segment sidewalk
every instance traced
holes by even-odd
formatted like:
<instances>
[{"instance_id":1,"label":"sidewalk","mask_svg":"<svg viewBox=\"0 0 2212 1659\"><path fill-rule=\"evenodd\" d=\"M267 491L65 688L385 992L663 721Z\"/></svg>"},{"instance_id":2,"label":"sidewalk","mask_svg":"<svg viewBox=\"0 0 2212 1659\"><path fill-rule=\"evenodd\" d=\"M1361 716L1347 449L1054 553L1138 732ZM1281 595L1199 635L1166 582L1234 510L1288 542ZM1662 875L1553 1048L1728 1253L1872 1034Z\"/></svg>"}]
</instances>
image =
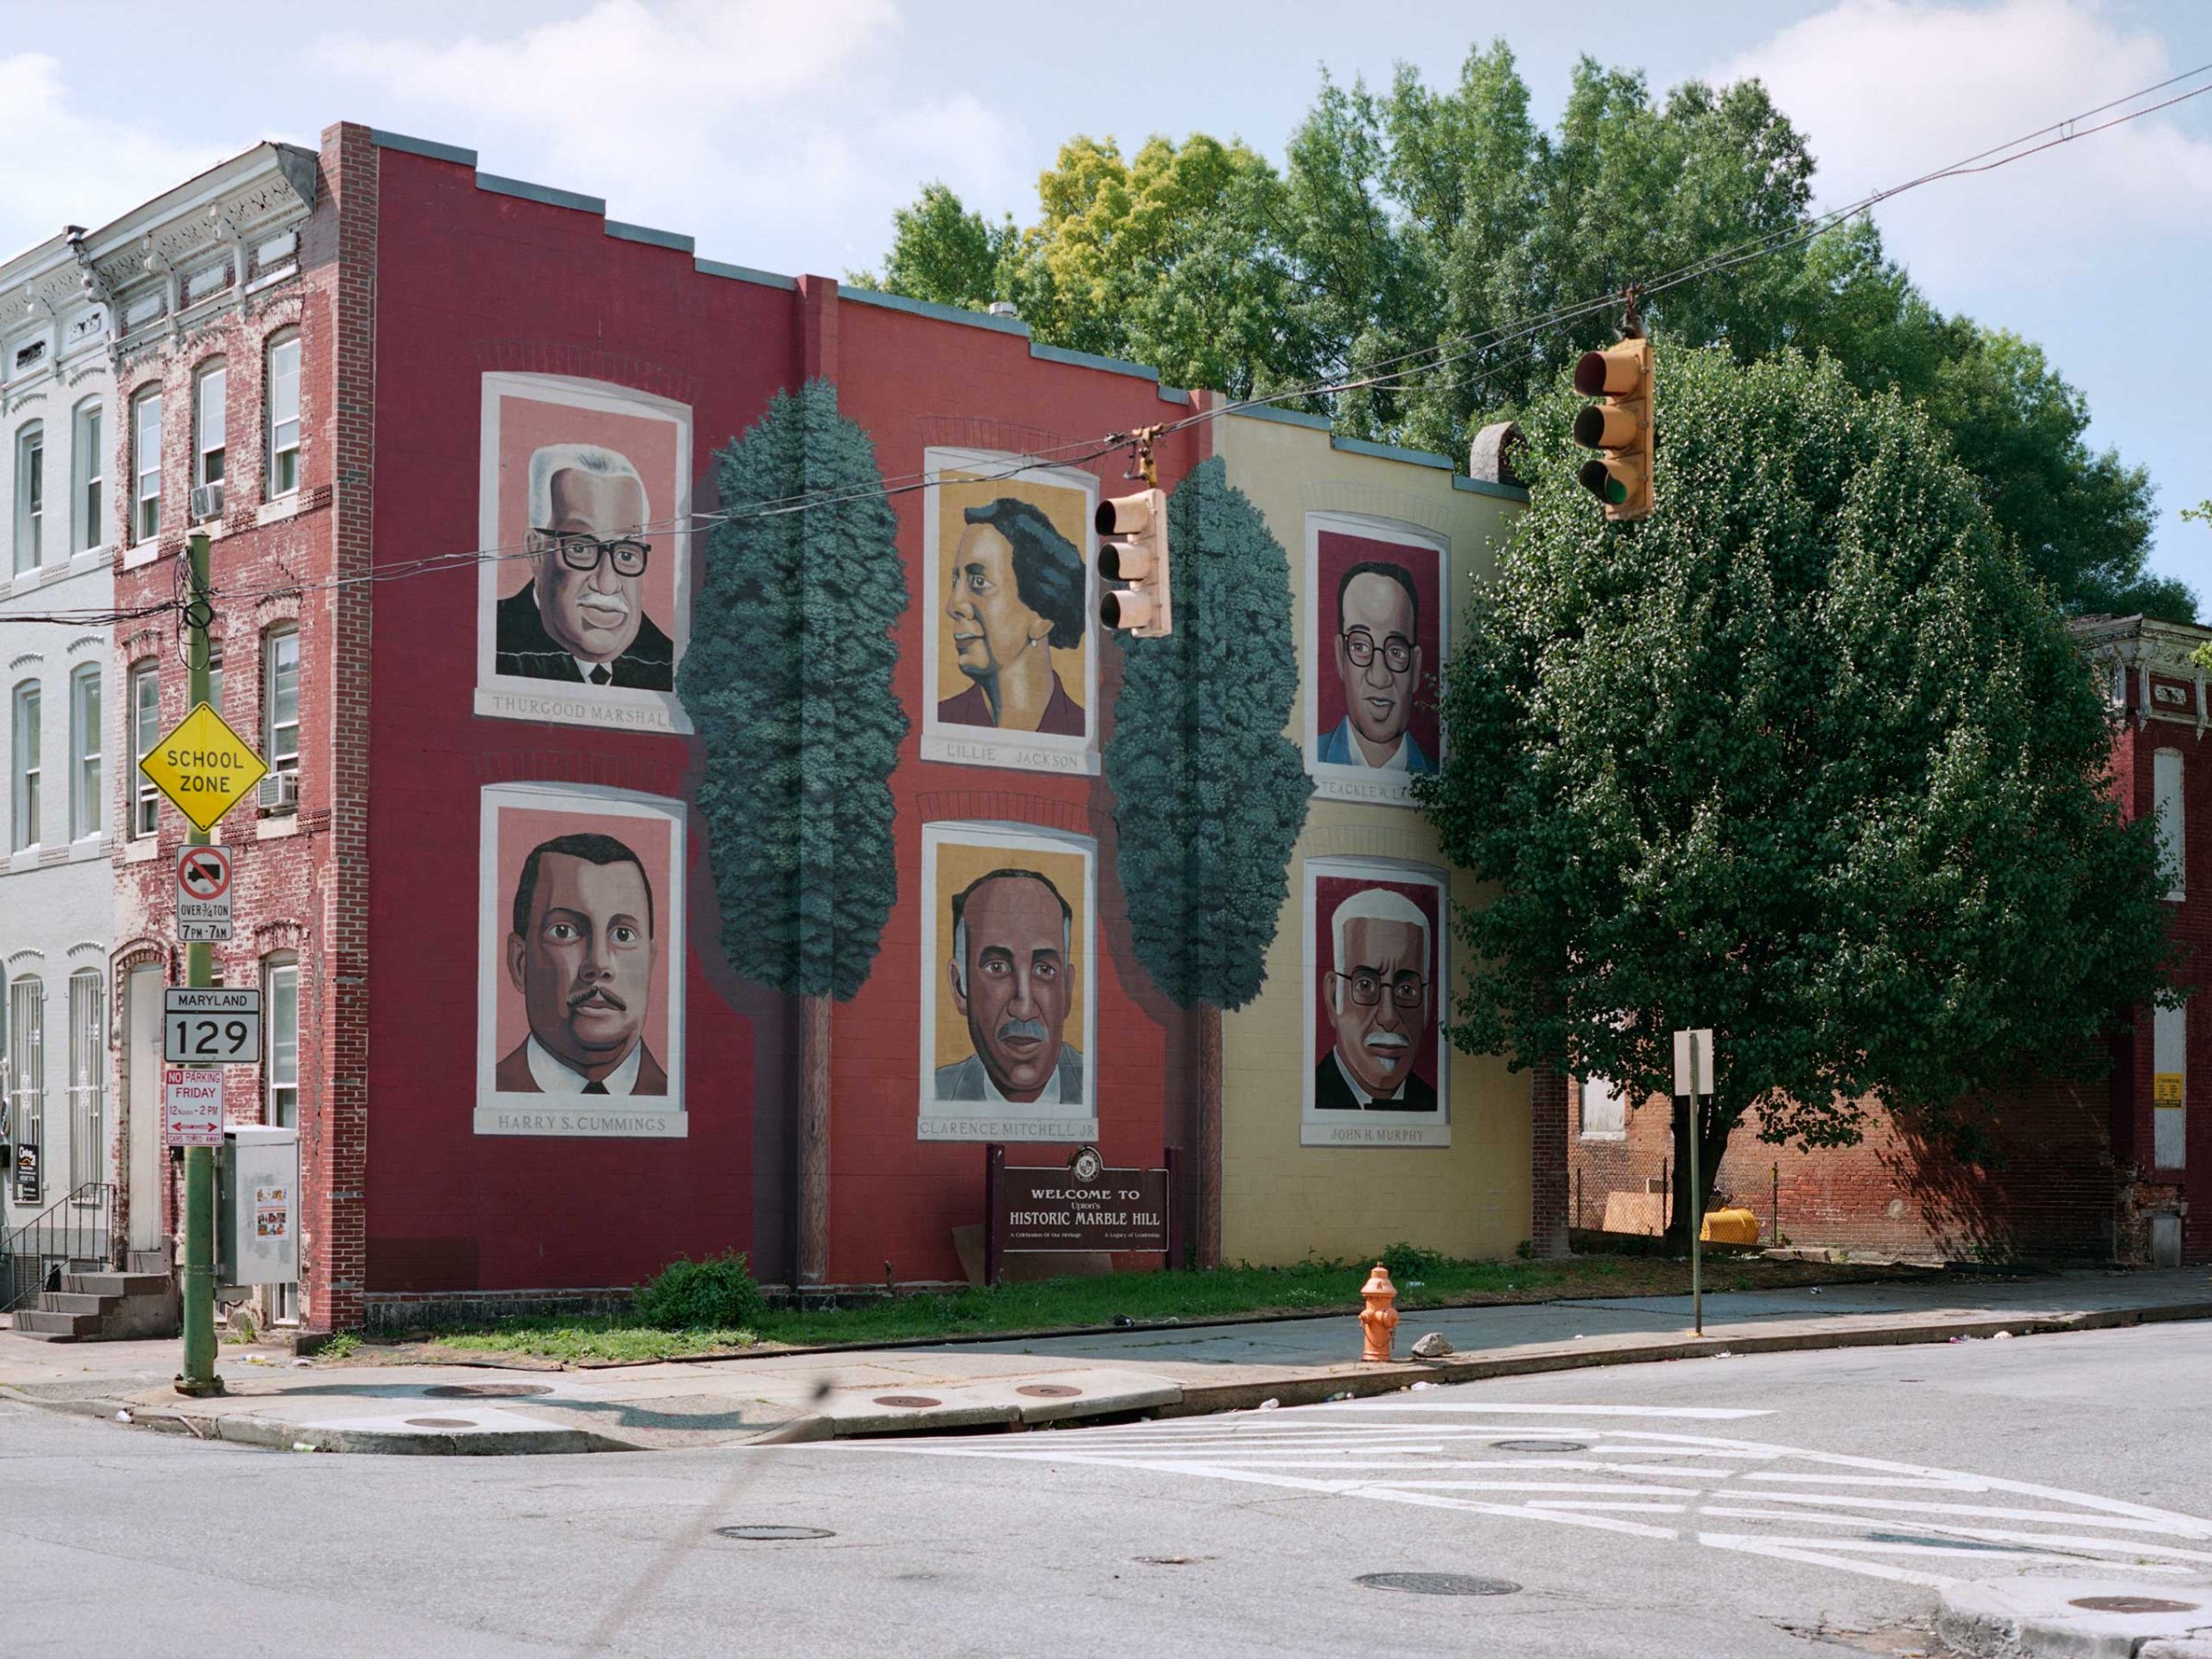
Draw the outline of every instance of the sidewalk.
<instances>
[{"instance_id":1,"label":"sidewalk","mask_svg":"<svg viewBox=\"0 0 2212 1659\"><path fill-rule=\"evenodd\" d=\"M1691 1335L1686 1296L1518 1304L1406 1314L1398 1331L1401 1356L1424 1331L1441 1331L1457 1351L1440 1361L1361 1365L1358 1320L1344 1316L982 1341L858 1352L785 1351L623 1367L559 1370L524 1363L394 1367L293 1359L282 1350L225 1347L218 1365L230 1393L216 1400L184 1400L169 1386L178 1357L175 1342L50 1345L0 1333L0 1392L18 1401L227 1441L268 1447L372 1453L488 1454L674 1448L994 1426L1019 1427L1132 1415L1182 1415L1392 1392L1410 1385L1717 1354L1916 1343L2212 1317L2212 1277L2200 1268L2156 1273L2079 1273L1995 1284L1856 1285L1778 1292L1727 1292L1705 1298L1705 1336Z\"/></svg>"}]
</instances>

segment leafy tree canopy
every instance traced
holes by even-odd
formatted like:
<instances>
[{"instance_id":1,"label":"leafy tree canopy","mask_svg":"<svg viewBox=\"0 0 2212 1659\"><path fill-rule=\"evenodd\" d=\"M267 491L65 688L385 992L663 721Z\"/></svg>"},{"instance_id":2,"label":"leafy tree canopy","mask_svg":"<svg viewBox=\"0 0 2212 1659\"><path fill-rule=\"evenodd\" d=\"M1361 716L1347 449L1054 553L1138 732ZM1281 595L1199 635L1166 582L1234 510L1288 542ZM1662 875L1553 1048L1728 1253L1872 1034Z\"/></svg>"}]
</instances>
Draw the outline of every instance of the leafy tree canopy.
<instances>
[{"instance_id":1,"label":"leafy tree canopy","mask_svg":"<svg viewBox=\"0 0 2212 1659\"><path fill-rule=\"evenodd\" d=\"M1456 917L1469 975L1451 1031L1462 1047L1625 1080L1638 1094L1670 1090L1672 1030L1713 1027L1719 1087L1705 1142L1711 1171L1729 1129L1750 1112L1766 1138L1826 1146L1853 1139L1863 1096L1931 1124L1971 1123L1950 1109L2033 1076L2073 1073L2102 1056L2101 1030L2114 1009L2152 1001L2164 985L2165 920L2149 825L2122 822L2108 792L2106 714L2083 658L1922 405L1855 391L1841 365L1786 353L1746 367L1712 348L1663 359L1659 506L1642 524L1606 524L1577 482L1564 387L1537 398L1529 422L1532 503L1494 586L1477 592L1444 679L1445 762L1418 787L1453 859L1497 886L1495 900Z\"/></svg>"},{"instance_id":2,"label":"leafy tree canopy","mask_svg":"<svg viewBox=\"0 0 2212 1659\"><path fill-rule=\"evenodd\" d=\"M896 546L896 524L867 434L838 412L834 386L821 380L774 398L761 419L718 455L719 499L730 508L811 492L865 489L803 512L729 518L712 530L677 688L706 746L696 801L709 829L725 953L736 971L790 995L850 999L866 980L897 891L890 774L909 723L892 686L898 649L891 629L907 605L907 577Z\"/></svg>"},{"instance_id":3,"label":"leafy tree canopy","mask_svg":"<svg viewBox=\"0 0 2212 1659\"><path fill-rule=\"evenodd\" d=\"M1288 867L1312 789L1298 746L1286 736L1298 686L1287 555L1247 497L1227 483L1225 465L1218 456L1195 467L1171 497L1174 632L1162 639L1124 638L1124 675L1101 760L1117 802L1118 866L1135 950L1164 994L1180 1006L1241 1007L1257 994L1288 892Z\"/></svg>"},{"instance_id":4,"label":"leafy tree canopy","mask_svg":"<svg viewBox=\"0 0 2212 1659\"><path fill-rule=\"evenodd\" d=\"M1802 136L1755 80L1717 88L1692 81L1655 98L1641 74L1579 62L1557 128L1536 124L1512 53L1500 41L1470 53L1455 83L1437 88L1402 66L1385 90L1325 79L1278 168L1238 141L1149 139L1129 162L1111 138L1071 137L1040 182L1040 218L1020 229L988 227L939 184L895 218L893 247L877 286L958 304L1010 300L1041 341L1147 362L1172 384L1213 386L1243 396L1384 373L1383 384L1300 401L1334 418L1339 432L1461 456L1475 425L1517 414L1578 353L1610 339L1611 314L1594 314L1474 352L1440 346L1606 294L1763 236L1809 229L1815 161ZM1884 252L1871 223L1852 222L1652 297L1646 321L1664 346L1721 346L1745 362L1791 346L1835 356L1852 384L1919 401L1975 477L1984 503L2064 608L2189 618L2194 599L2182 583L2146 575L2153 493L2146 473L2087 444L2088 405L2030 344L1935 310Z\"/></svg>"}]
</instances>

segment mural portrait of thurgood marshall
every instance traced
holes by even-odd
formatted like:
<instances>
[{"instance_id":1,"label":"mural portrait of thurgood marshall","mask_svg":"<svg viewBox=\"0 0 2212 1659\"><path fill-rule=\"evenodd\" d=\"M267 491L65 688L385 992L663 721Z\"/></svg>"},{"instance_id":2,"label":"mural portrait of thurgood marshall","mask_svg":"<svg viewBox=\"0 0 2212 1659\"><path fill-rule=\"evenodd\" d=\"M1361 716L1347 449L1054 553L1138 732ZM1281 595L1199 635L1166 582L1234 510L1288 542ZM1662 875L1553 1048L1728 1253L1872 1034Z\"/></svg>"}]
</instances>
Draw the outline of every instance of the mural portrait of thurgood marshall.
<instances>
[{"instance_id":1,"label":"mural portrait of thurgood marshall","mask_svg":"<svg viewBox=\"0 0 2212 1659\"><path fill-rule=\"evenodd\" d=\"M938 1100L1077 1104L1083 1100L1083 1054L1062 1036L1076 995L1071 907L1051 880L1036 871L1001 867L976 879L951 900L953 953L947 965L954 1006L964 1018L975 1053L968 1058L935 1069L935 1095Z\"/></svg>"},{"instance_id":2,"label":"mural portrait of thurgood marshall","mask_svg":"<svg viewBox=\"0 0 2212 1659\"><path fill-rule=\"evenodd\" d=\"M605 833L572 833L545 841L528 853L515 887L504 966L526 1012L530 1035L498 1063L494 1085L502 1092L656 1098L667 1094L669 1079L645 1043L656 942L653 894L645 866L629 846Z\"/></svg>"},{"instance_id":3,"label":"mural portrait of thurgood marshall","mask_svg":"<svg viewBox=\"0 0 2212 1659\"><path fill-rule=\"evenodd\" d=\"M1335 952L1325 993L1334 1041L1315 1069L1313 1104L1317 1110L1434 1112L1439 1104L1434 1086L1415 1074L1416 1062L1431 1041L1430 923L1418 906L1402 894L1384 888L1368 888L1348 895L1335 906L1332 922Z\"/></svg>"},{"instance_id":4,"label":"mural portrait of thurgood marshall","mask_svg":"<svg viewBox=\"0 0 2212 1659\"><path fill-rule=\"evenodd\" d=\"M1334 668L1340 678L1347 714L1320 738L1317 757L1322 763L1417 774L1431 773L1436 767L1409 729L1416 693L1421 683L1424 653L1418 642L1419 606L1413 575L1404 566L1374 559L1352 566L1340 581L1337 598L1337 630L1333 646Z\"/></svg>"},{"instance_id":5,"label":"mural portrait of thurgood marshall","mask_svg":"<svg viewBox=\"0 0 2212 1659\"><path fill-rule=\"evenodd\" d=\"M674 650L669 635L644 613L641 588L653 545L642 537L649 517L645 485L630 460L615 450L593 444L565 443L542 446L532 453L528 472L530 583L497 604L494 665L499 675L655 691L673 690Z\"/></svg>"},{"instance_id":6,"label":"mural portrait of thurgood marshall","mask_svg":"<svg viewBox=\"0 0 2212 1659\"><path fill-rule=\"evenodd\" d=\"M1052 652L1077 650L1086 629L1086 574L1080 553L1039 507L1019 499L1003 497L964 511L965 527L954 554L946 611L959 669L971 682L967 688L936 706L938 723L1078 737L1086 732L1085 708L1068 694L1053 664Z\"/></svg>"}]
</instances>

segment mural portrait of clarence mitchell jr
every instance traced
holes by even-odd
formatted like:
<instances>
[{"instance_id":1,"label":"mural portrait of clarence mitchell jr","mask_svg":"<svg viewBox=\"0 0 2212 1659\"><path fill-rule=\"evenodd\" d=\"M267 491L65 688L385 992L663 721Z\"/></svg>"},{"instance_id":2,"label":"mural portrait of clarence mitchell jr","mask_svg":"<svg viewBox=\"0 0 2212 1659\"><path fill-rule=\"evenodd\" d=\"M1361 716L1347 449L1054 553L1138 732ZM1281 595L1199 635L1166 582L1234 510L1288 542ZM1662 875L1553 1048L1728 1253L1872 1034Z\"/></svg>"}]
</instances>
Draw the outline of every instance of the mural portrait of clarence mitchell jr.
<instances>
[{"instance_id":1,"label":"mural portrait of clarence mitchell jr","mask_svg":"<svg viewBox=\"0 0 2212 1659\"><path fill-rule=\"evenodd\" d=\"M494 666L499 674L547 680L657 691L672 691L674 652L669 635L644 613L641 588L653 545L642 536L649 518L646 487L631 461L615 450L593 444L561 443L535 449L528 467L529 554L534 576L527 585L497 604Z\"/></svg>"},{"instance_id":2,"label":"mural portrait of clarence mitchell jr","mask_svg":"<svg viewBox=\"0 0 2212 1659\"><path fill-rule=\"evenodd\" d=\"M530 1035L498 1063L494 1086L502 1092L654 1098L667 1094L668 1077L645 1042L656 941L653 893L644 865L630 847L605 833L572 833L540 842L525 857L512 898L512 930L505 944L505 971L524 1005Z\"/></svg>"},{"instance_id":3,"label":"mural portrait of clarence mitchell jr","mask_svg":"<svg viewBox=\"0 0 2212 1659\"><path fill-rule=\"evenodd\" d=\"M1040 872L1010 867L993 870L972 882L951 900L953 953L947 966L954 1006L964 1018L974 1054L935 1071L935 1092L939 1101L980 1101L1053 1105L1079 1103L1083 1099L1083 1054L1063 1038L1075 996L1071 908L1053 883Z\"/></svg>"}]
</instances>

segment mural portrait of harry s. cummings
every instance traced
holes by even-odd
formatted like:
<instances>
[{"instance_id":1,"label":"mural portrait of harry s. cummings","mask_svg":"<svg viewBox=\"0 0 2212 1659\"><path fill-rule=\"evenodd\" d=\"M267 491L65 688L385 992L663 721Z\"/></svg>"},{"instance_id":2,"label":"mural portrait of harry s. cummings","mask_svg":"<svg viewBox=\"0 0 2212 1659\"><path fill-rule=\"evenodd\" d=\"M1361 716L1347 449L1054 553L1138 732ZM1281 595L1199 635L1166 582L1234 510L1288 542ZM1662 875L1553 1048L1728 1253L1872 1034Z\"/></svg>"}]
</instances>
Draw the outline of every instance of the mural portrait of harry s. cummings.
<instances>
[{"instance_id":1,"label":"mural portrait of harry s. cummings","mask_svg":"<svg viewBox=\"0 0 2212 1659\"><path fill-rule=\"evenodd\" d=\"M1431 1002L1430 921L1418 907L1398 891L1371 887L1347 896L1334 911L1335 967L1328 976L1326 994L1334 1041L1315 1068L1314 1104L1318 1110L1434 1111L1438 1103L1434 1088L1413 1072L1428 1039Z\"/></svg>"},{"instance_id":2,"label":"mural portrait of harry s. cummings","mask_svg":"<svg viewBox=\"0 0 2212 1659\"><path fill-rule=\"evenodd\" d=\"M535 450L528 469L531 582L497 606L495 670L501 675L656 691L673 688L673 647L669 636L643 613L642 582L653 547L641 534L648 520L646 490L633 464L616 451L594 445L560 443Z\"/></svg>"},{"instance_id":3,"label":"mural portrait of harry s. cummings","mask_svg":"<svg viewBox=\"0 0 2212 1659\"><path fill-rule=\"evenodd\" d=\"M1321 737L1318 759L1324 763L1412 773L1431 773L1435 766L1408 728L1424 661L1418 641L1418 600L1412 576L1402 565L1367 560L1346 571L1338 589L1338 632L1332 650L1347 711L1344 720Z\"/></svg>"},{"instance_id":4,"label":"mural portrait of harry s. cummings","mask_svg":"<svg viewBox=\"0 0 2212 1659\"><path fill-rule=\"evenodd\" d=\"M1039 1105L1077 1104L1083 1099L1083 1055L1062 1038L1075 993L1071 908L1049 878L1034 871L1002 867L977 879L951 900L953 951L947 967L955 1007L964 1016L975 1054L935 1070L935 1088L938 1100L1000 1101Z\"/></svg>"},{"instance_id":5,"label":"mural portrait of harry s. cummings","mask_svg":"<svg viewBox=\"0 0 2212 1659\"><path fill-rule=\"evenodd\" d=\"M1051 654L1080 646L1086 628L1086 576L1080 555L1039 507L1017 498L1003 498L964 510L966 527L953 557L947 613L959 672L971 682L964 691L937 704L938 722L1079 737L1085 733L1084 708L1066 694Z\"/></svg>"},{"instance_id":6,"label":"mural portrait of harry s. cummings","mask_svg":"<svg viewBox=\"0 0 2212 1659\"><path fill-rule=\"evenodd\" d=\"M658 1097L667 1093L667 1077L644 1041L656 945L653 897L646 871L633 850L609 835L579 832L557 837L535 847L524 863L515 889L504 961L510 980L524 1000L531 1034L498 1063L494 1085L501 1092Z\"/></svg>"}]
</instances>

